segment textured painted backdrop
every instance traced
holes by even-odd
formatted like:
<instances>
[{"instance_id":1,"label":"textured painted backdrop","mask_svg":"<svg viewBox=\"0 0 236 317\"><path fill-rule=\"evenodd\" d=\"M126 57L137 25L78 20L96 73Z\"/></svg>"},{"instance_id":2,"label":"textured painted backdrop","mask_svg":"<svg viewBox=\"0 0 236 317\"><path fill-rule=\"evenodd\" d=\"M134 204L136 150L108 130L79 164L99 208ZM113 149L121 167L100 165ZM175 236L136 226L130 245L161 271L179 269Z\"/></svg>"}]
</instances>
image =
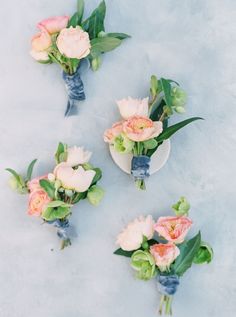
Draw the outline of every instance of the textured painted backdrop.
<instances>
[{"instance_id":1,"label":"textured painted backdrop","mask_svg":"<svg viewBox=\"0 0 236 317\"><path fill-rule=\"evenodd\" d=\"M214 262L208 266L196 266L184 276L174 302L174 316L231 317L236 315L235 280L235 188L235 100L236 94L235 59L236 7L235 0L133 0L107 1L108 14L106 20L107 30L131 33L132 38L115 51L105 55L101 69L96 74L89 70L83 76L87 98L81 107L79 116L63 119L66 97L60 70L56 65L46 66L35 63L28 54L30 38L36 30L35 26L38 21L51 15L72 14L76 7L75 0L26 0L18 1L14 0L2 3L0 15L1 26L0 31L1 44L0 57L1 153L1 196L0 263L0 317L86 317L155 316L159 298L154 280L147 283L135 279L126 259L112 255L116 236L124 225L138 215L152 213L156 216L170 213L170 206L184 193L192 204L191 216L195 225L192 235L200 228L205 239L213 245L215 252ZM195 123L173 136L170 159L164 168L147 182L147 192L137 192L132 181L113 164L102 138L103 131L119 117L114 100L129 96L146 97L150 78L153 73L159 76L176 79L188 93L189 97L187 114L182 117L175 117L175 121L195 115L203 116L206 121ZM80 203L74 210L72 221L77 227L79 235L71 247L62 252L58 250L58 242L54 229L41 225L38 219L26 216L26 197L16 196L7 186L8 175L3 171L3 167L13 167L20 171L36 156L39 160L34 175L44 174L53 167L53 154L58 141L86 146L95 153L91 161L105 171L101 184L106 188L106 197L98 208L93 208L86 202ZM98 4L98 0L89 0L86 6L87 14Z\"/></svg>"}]
</instances>

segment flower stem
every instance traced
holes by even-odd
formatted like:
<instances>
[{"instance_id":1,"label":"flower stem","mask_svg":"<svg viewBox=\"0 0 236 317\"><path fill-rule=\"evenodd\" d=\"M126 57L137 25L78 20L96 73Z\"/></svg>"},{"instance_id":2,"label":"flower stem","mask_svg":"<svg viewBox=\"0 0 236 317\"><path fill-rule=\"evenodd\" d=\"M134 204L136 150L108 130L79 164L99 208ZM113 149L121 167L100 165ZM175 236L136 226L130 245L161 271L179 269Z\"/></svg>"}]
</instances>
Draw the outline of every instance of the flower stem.
<instances>
[{"instance_id":1,"label":"flower stem","mask_svg":"<svg viewBox=\"0 0 236 317\"><path fill-rule=\"evenodd\" d=\"M62 250L66 247L71 245L71 243L70 239L66 239L66 240L63 239L61 243L61 250Z\"/></svg>"},{"instance_id":2,"label":"flower stem","mask_svg":"<svg viewBox=\"0 0 236 317\"><path fill-rule=\"evenodd\" d=\"M135 182L136 187L141 190L146 190L146 188L145 181L142 179L136 179Z\"/></svg>"}]
</instances>

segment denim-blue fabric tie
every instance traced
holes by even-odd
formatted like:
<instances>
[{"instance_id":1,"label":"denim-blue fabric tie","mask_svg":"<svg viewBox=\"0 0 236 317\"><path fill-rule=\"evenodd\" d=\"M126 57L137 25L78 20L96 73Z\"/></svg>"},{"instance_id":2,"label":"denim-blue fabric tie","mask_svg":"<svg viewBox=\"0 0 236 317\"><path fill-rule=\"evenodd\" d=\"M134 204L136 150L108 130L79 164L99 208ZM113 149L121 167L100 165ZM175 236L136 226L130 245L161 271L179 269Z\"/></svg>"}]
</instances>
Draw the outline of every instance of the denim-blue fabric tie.
<instances>
[{"instance_id":1,"label":"denim-blue fabric tie","mask_svg":"<svg viewBox=\"0 0 236 317\"><path fill-rule=\"evenodd\" d=\"M178 285L179 285L179 277L176 275L163 275L161 274L157 276L158 282L158 289L161 294L166 295L173 295L176 293Z\"/></svg>"},{"instance_id":2,"label":"denim-blue fabric tie","mask_svg":"<svg viewBox=\"0 0 236 317\"><path fill-rule=\"evenodd\" d=\"M52 225L57 228L58 228L57 233L57 234L60 239L65 241L70 240L71 237L75 236L74 232L73 234L73 230L72 225L71 227L68 219L63 220L57 219L53 221L47 221L48 224Z\"/></svg>"},{"instance_id":3,"label":"denim-blue fabric tie","mask_svg":"<svg viewBox=\"0 0 236 317\"><path fill-rule=\"evenodd\" d=\"M78 102L79 101L85 100L84 86L80 76L80 67L78 67L76 72L72 75L67 74L63 70L63 79L65 82L66 89L68 94L68 99L67 108L65 113L65 117L66 116L76 115L78 112L77 106Z\"/></svg>"},{"instance_id":4,"label":"denim-blue fabric tie","mask_svg":"<svg viewBox=\"0 0 236 317\"><path fill-rule=\"evenodd\" d=\"M143 180L151 175L149 174L150 162L150 157L149 157L145 155L141 155L139 156L133 156L131 164L131 174L134 176L135 180Z\"/></svg>"}]
</instances>

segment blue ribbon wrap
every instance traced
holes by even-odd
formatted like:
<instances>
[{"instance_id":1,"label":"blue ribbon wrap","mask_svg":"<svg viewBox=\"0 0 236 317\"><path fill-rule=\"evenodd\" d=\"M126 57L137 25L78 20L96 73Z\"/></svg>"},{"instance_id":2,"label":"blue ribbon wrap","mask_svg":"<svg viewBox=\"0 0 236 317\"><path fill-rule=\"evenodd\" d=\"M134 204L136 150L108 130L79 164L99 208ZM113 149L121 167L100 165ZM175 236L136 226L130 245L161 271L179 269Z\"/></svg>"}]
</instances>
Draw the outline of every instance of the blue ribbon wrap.
<instances>
[{"instance_id":1,"label":"blue ribbon wrap","mask_svg":"<svg viewBox=\"0 0 236 317\"><path fill-rule=\"evenodd\" d=\"M63 220L57 219L53 221L47 221L48 224L52 225L57 228L57 234L60 239L66 241L70 241L72 237L76 236L76 235L73 228L70 224L68 219Z\"/></svg>"},{"instance_id":2,"label":"blue ribbon wrap","mask_svg":"<svg viewBox=\"0 0 236 317\"><path fill-rule=\"evenodd\" d=\"M173 295L176 293L179 283L179 277L176 275L163 275L161 274L157 276L158 282L158 290L161 294L166 295L168 296Z\"/></svg>"},{"instance_id":3,"label":"blue ribbon wrap","mask_svg":"<svg viewBox=\"0 0 236 317\"><path fill-rule=\"evenodd\" d=\"M150 162L150 157L149 157L145 155L141 155L139 156L133 156L131 164L131 174L134 176L135 180L143 180L151 175L149 174Z\"/></svg>"},{"instance_id":4,"label":"blue ribbon wrap","mask_svg":"<svg viewBox=\"0 0 236 317\"><path fill-rule=\"evenodd\" d=\"M63 71L63 75L62 76L65 83L66 88L68 96L67 109L66 107L65 116L77 115L78 111L77 105L79 101L85 100L84 86L80 76L80 67L78 67L76 71L73 75L70 75Z\"/></svg>"}]
</instances>

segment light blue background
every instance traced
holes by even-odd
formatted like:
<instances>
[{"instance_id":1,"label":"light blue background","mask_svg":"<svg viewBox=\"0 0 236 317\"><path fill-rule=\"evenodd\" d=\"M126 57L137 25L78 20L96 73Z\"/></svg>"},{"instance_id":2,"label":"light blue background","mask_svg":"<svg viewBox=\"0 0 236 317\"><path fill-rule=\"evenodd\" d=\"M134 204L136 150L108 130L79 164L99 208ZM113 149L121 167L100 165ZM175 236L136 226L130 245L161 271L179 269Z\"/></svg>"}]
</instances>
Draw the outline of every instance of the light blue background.
<instances>
[{"instance_id":1,"label":"light blue background","mask_svg":"<svg viewBox=\"0 0 236 317\"><path fill-rule=\"evenodd\" d=\"M105 55L101 69L96 74L89 70L83 76L87 98L80 107L80 116L64 119L63 114L66 103L66 95L60 69L55 65L47 66L36 64L29 55L29 40L36 30L35 24L42 19L53 15L72 14L76 9L75 0L26 0L18 1L14 0L2 2L0 16L1 25L0 32L1 46L0 55L1 155L1 218L0 241L0 317L121 317L155 317L159 298L154 280L147 283L135 279L127 259L112 255L116 237L123 226L138 215L152 213L155 217L171 214L170 207L181 195L185 195L192 204L191 215L195 225L190 237L200 228L204 239L213 245L215 252L214 263L204 266L195 266L183 277L174 301L174 317L196 316L233 317L236 313L235 224L236 220L235 201L235 102L236 92L235 59L236 7L235 0L133 0L107 1L107 11L106 26L108 31L122 31L131 34L132 38L115 51ZM173 137L170 159L162 170L149 179L146 192L137 192L130 178L115 166L102 139L103 131L119 118L115 100L128 96L143 97L147 95L150 76L152 74L177 80L189 95L188 107L186 115L173 118L173 122L192 116L202 116L206 121L195 123L181 131ZM97 209L85 201L76 206L71 220L77 228L79 235L71 247L62 252L58 248L59 244L54 228L40 225L40 220L26 215L27 197L13 194L7 186L8 174L2 171L6 167L12 167L21 172L34 157L39 158L34 175L41 175L53 169L53 154L59 140L71 144L84 145L94 152L92 162L103 169L104 175L101 184L106 190L106 197ZM85 5L87 14L99 1L91 0Z\"/></svg>"}]
</instances>

